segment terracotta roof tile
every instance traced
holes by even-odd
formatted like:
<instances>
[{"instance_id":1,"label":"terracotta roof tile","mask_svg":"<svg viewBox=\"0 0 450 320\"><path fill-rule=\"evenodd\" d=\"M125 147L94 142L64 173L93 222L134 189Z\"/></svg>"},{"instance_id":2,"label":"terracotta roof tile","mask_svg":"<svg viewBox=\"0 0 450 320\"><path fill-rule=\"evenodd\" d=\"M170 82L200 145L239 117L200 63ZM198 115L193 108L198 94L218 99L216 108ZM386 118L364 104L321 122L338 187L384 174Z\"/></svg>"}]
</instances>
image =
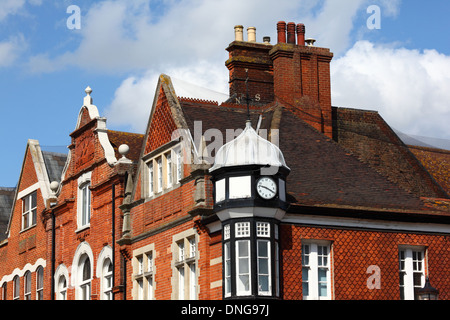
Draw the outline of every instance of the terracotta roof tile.
<instances>
[{"instance_id":1,"label":"terracotta roof tile","mask_svg":"<svg viewBox=\"0 0 450 320\"><path fill-rule=\"evenodd\" d=\"M115 155L118 160L122 157L118 152L118 147L122 144L126 144L130 147L130 151L127 156L130 160L137 161L139 158L142 146L144 135L142 134L133 133L108 130L108 136L111 143L115 151Z\"/></svg>"}]
</instances>

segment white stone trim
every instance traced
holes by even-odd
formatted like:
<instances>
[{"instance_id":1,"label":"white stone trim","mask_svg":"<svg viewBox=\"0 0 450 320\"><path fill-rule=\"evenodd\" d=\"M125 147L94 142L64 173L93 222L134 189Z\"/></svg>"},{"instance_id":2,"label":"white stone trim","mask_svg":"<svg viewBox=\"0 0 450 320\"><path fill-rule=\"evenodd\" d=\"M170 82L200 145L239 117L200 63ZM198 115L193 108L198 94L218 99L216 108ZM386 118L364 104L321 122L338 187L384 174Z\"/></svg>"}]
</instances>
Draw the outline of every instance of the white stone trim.
<instances>
[{"instance_id":1,"label":"white stone trim","mask_svg":"<svg viewBox=\"0 0 450 320\"><path fill-rule=\"evenodd\" d=\"M378 220L364 219L341 217L318 216L310 215L300 215L286 214L282 222L287 223L309 225L314 225L328 227L346 227L362 229L394 231L417 232L440 233L450 234L450 225L443 224L429 223L400 222L396 221Z\"/></svg>"},{"instance_id":2,"label":"white stone trim","mask_svg":"<svg viewBox=\"0 0 450 320\"><path fill-rule=\"evenodd\" d=\"M0 281L0 287L6 282L12 281L15 276L23 277L25 273L29 271L33 273L34 272L40 267L46 268L46 260L40 258L38 259L37 259L35 263L32 266L29 262L21 269L17 268L14 269L12 273L8 275L4 275Z\"/></svg>"}]
</instances>

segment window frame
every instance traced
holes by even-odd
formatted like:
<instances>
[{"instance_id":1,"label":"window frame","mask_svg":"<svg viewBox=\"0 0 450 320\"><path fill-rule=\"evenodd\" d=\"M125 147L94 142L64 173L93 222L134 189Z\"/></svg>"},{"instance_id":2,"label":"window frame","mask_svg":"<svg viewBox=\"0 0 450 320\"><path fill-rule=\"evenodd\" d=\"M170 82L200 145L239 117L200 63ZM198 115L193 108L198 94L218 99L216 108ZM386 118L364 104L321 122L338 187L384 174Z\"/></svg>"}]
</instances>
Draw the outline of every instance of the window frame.
<instances>
[{"instance_id":1,"label":"window frame","mask_svg":"<svg viewBox=\"0 0 450 320\"><path fill-rule=\"evenodd\" d=\"M179 186L184 173L182 149L180 143L168 149L147 156L143 158L146 168L146 172L143 177L148 181L144 184L142 191L146 198L156 197Z\"/></svg>"},{"instance_id":2,"label":"window frame","mask_svg":"<svg viewBox=\"0 0 450 320\"><path fill-rule=\"evenodd\" d=\"M13 300L20 300L20 278L17 274L13 279Z\"/></svg>"},{"instance_id":3,"label":"window frame","mask_svg":"<svg viewBox=\"0 0 450 320\"><path fill-rule=\"evenodd\" d=\"M30 271L26 271L24 275L24 288L23 286L24 292L24 300L31 300L31 293L32 279L32 275Z\"/></svg>"},{"instance_id":4,"label":"window frame","mask_svg":"<svg viewBox=\"0 0 450 320\"><path fill-rule=\"evenodd\" d=\"M77 228L76 232L90 227L90 223L92 216L92 201L91 182L92 172L88 172L83 174L78 178L77 201Z\"/></svg>"},{"instance_id":5,"label":"window frame","mask_svg":"<svg viewBox=\"0 0 450 320\"><path fill-rule=\"evenodd\" d=\"M110 258L106 258L103 262L102 271L102 280L101 278L102 284L102 300L113 300L113 285L112 281L113 269L114 267Z\"/></svg>"},{"instance_id":6,"label":"window frame","mask_svg":"<svg viewBox=\"0 0 450 320\"><path fill-rule=\"evenodd\" d=\"M22 230L26 230L31 228L35 226L37 222L37 192L36 190L21 198L22 202ZM28 203L28 207L27 209L27 205ZM33 202L34 199L34 204Z\"/></svg>"},{"instance_id":7,"label":"window frame","mask_svg":"<svg viewBox=\"0 0 450 320\"><path fill-rule=\"evenodd\" d=\"M174 244L174 251L173 276L175 280L173 298L180 300L194 300L198 299L198 235L190 230L173 236Z\"/></svg>"},{"instance_id":8,"label":"window frame","mask_svg":"<svg viewBox=\"0 0 450 320\"><path fill-rule=\"evenodd\" d=\"M78 300L91 300L91 290L92 280L93 276L92 263L89 256L85 252L80 258L78 269L79 267L78 274ZM89 266L89 277L85 279L85 268Z\"/></svg>"},{"instance_id":9,"label":"window frame","mask_svg":"<svg viewBox=\"0 0 450 320\"><path fill-rule=\"evenodd\" d=\"M274 219L259 217L252 217L250 218L235 218L223 221L222 230L222 248L223 252L222 259L223 278L224 282L223 287L223 298L258 297L279 297L280 291L280 283L279 248L278 221Z\"/></svg>"},{"instance_id":10,"label":"window frame","mask_svg":"<svg viewBox=\"0 0 450 320\"><path fill-rule=\"evenodd\" d=\"M155 276L155 261L154 259L155 255L154 244L152 244L133 251L133 263L132 261L133 269L133 289L134 293L133 295L135 300L153 300L155 296L154 278Z\"/></svg>"},{"instance_id":11,"label":"window frame","mask_svg":"<svg viewBox=\"0 0 450 320\"><path fill-rule=\"evenodd\" d=\"M57 286L57 300L66 300L67 298L67 282L68 280L64 274L61 274L58 279Z\"/></svg>"},{"instance_id":12,"label":"window frame","mask_svg":"<svg viewBox=\"0 0 450 320\"><path fill-rule=\"evenodd\" d=\"M302 240L302 295L304 300L332 300L332 244L330 241L314 240ZM326 270L326 296L321 296L319 286L323 281L320 280L320 270ZM328 249L326 255L318 252L324 248ZM326 265L320 264L320 258L323 262L324 257L326 257ZM305 247L309 247L307 255L306 252ZM305 283L307 286L307 290L305 290Z\"/></svg>"},{"instance_id":13,"label":"window frame","mask_svg":"<svg viewBox=\"0 0 450 320\"><path fill-rule=\"evenodd\" d=\"M44 269L41 265L36 271L36 300L43 300L44 298L44 292L43 294L44 286Z\"/></svg>"},{"instance_id":14,"label":"window frame","mask_svg":"<svg viewBox=\"0 0 450 320\"><path fill-rule=\"evenodd\" d=\"M399 246L398 254L399 262L399 280L400 300L417 300L417 290L424 286L427 272L426 273L427 261L427 248L423 246ZM415 284L416 277L415 277L418 273L420 276L420 284ZM421 256L421 260L415 259L414 254L418 254L419 252ZM420 270L416 267L420 264ZM402 253L404 253L404 257L402 260ZM402 273L404 273L404 277L402 279ZM402 269L402 263L403 262L404 266Z\"/></svg>"}]
</instances>

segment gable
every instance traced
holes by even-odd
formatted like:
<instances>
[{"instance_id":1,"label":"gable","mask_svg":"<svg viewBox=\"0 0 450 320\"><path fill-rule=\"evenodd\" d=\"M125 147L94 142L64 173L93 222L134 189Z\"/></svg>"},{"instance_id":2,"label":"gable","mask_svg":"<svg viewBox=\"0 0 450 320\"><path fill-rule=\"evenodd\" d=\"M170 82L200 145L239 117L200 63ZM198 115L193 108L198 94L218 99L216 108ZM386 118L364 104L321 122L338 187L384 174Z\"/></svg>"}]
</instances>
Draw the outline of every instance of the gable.
<instances>
[{"instance_id":1,"label":"gable","mask_svg":"<svg viewBox=\"0 0 450 320\"><path fill-rule=\"evenodd\" d=\"M172 114L167 97L164 91L163 86L160 86L159 91L157 96L158 98L153 110L148 131L147 139L145 147L144 154L146 154L171 141L173 132L177 129L175 122L172 116Z\"/></svg>"}]
</instances>

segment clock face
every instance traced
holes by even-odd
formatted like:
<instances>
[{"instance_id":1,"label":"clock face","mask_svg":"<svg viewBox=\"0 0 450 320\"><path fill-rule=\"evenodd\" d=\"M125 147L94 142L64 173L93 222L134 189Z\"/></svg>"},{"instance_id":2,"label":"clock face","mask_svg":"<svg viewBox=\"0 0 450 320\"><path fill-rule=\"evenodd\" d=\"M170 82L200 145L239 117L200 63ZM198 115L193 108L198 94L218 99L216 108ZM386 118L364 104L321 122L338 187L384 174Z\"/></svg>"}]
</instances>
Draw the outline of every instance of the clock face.
<instances>
[{"instance_id":1,"label":"clock face","mask_svg":"<svg viewBox=\"0 0 450 320\"><path fill-rule=\"evenodd\" d=\"M272 178L267 177L263 177L258 180L256 187L258 194L264 199L270 199L274 198L277 192L277 186L275 182Z\"/></svg>"}]
</instances>

